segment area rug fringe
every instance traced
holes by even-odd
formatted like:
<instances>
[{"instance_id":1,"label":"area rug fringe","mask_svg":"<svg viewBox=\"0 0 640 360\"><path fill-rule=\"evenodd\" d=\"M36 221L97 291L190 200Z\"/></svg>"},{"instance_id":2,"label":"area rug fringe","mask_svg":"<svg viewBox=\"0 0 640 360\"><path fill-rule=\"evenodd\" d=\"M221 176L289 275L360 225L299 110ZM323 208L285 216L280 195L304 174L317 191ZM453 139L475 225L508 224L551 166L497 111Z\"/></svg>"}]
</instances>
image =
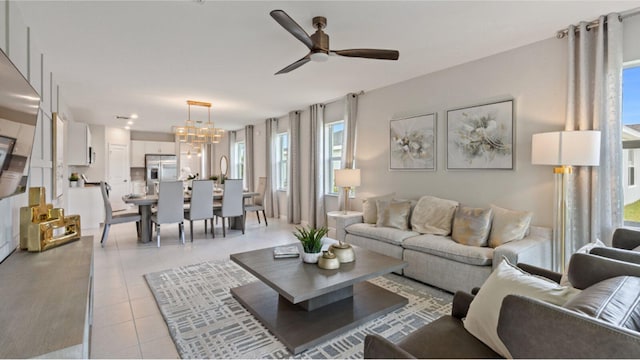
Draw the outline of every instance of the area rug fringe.
<instances>
[{"instance_id":1,"label":"area rug fringe","mask_svg":"<svg viewBox=\"0 0 640 360\"><path fill-rule=\"evenodd\" d=\"M161 311L181 358L362 358L364 338L369 333L379 334L396 343L416 329L450 312L452 296L442 291L394 274L390 274L370 280L370 282L408 298L409 302L406 306L366 323L335 338L294 356L268 330L231 296L229 289L259 280L232 262L224 260L207 262L146 274L145 278Z\"/></svg>"}]
</instances>

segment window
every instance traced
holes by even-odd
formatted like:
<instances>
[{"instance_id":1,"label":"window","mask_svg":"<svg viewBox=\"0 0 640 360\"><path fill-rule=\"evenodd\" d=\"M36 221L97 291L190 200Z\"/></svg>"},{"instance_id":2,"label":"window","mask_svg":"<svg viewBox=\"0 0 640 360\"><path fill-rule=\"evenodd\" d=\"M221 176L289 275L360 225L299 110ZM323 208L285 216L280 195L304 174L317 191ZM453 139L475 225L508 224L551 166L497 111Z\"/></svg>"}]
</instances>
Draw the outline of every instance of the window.
<instances>
[{"instance_id":1,"label":"window","mask_svg":"<svg viewBox=\"0 0 640 360\"><path fill-rule=\"evenodd\" d=\"M339 190L335 185L334 170L341 168L342 151L344 127L344 121L339 121L337 122L333 122L325 125L325 188L327 194L338 194Z\"/></svg>"},{"instance_id":2,"label":"window","mask_svg":"<svg viewBox=\"0 0 640 360\"><path fill-rule=\"evenodd\" d=\"M640 226L640 186L635 186L636 168L636 161L640 147L640 66L636 62L633 67L628 67L623 70L622 99L622 143L623 152L622 157L623 175L624 219L625 225L636 226Z\"/></svg>"},{"instance_id":3,"label":"window","mask_svg":"<svg viewBox=\"0 0 640 360\"><path fill-rule=\"evenodd\" d=\"M246 186L246 181L244 180L245 150L245 145L244 141L240 141L235 143L235 156L234 171L233 173L235 178L243 179L243 186Z\"/></svg>"},{"instance_id":4,"label":"window","mask_svg":"<svg viewBox=\"0 0 640 360\"><path fill-rule=\"evenodd\" d=\"M286 190L288 186L288 133L284 132L277 135L277 180L278 190Z\"/></svg>"}]
</instances>

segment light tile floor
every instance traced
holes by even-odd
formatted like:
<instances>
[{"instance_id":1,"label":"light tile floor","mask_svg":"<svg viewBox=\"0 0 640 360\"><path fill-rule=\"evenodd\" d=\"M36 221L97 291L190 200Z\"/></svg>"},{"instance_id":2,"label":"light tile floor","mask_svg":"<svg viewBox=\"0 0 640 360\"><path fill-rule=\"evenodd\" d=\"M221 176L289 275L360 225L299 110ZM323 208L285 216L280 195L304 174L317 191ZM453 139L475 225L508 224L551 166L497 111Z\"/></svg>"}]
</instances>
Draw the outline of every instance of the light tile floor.
<instances>
[{"instance_id":1,"label":"light tile floor","mask_svg":"<svg viewBox=\"0 0 640 360\"><path fill-rule=\"evenodd\" d=\"M104 249L100 245L100 230L93 231L95 247L94 252L94 316L91 343L91 358L179 358L164 321L143 276L148 273L211 260L228 259L230 254L244 251L296 242L292 232L295 228L284 221L269 219L269 227L257 223L256 214L248 214L245 236L238 230L227 231L227 237L223 239L220 225L216 225L216 238L212 240L210 232L204 235L204 222L194 222L194 243L189 242L188 222L184 224L186 229L185 246L178 243L178 225L165 225L162 230L161 247L157 248L155 242L144 244L137 241L134 223L113 225Z\"/></svg>"}]
</instances>

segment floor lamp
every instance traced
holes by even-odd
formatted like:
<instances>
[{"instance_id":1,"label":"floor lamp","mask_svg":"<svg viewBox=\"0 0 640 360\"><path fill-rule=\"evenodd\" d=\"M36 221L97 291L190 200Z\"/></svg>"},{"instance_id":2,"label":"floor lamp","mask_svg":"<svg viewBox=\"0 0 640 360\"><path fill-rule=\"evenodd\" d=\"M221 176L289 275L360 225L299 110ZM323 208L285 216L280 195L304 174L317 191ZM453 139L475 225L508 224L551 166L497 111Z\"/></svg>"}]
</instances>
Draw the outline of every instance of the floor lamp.
<instances>
[{"instance_id":1,"label":"floor lamp","mask_svg":"<svg viewBox=\"0 0 640 360\"><path fill-rule=\"evenodd\" d=\"M556 205L554 213L554 240L552 246L552 262L555 270L565 271L567 240L566 234L568 214L567 199L567 182L573 171L572 166L598 166L600 159L600 150L601 136L599 131L562 131L534 134L532 138L532 165L551 165L556 166L553 171L555 175L555 199Z\"/></svg>"}]
</instances>

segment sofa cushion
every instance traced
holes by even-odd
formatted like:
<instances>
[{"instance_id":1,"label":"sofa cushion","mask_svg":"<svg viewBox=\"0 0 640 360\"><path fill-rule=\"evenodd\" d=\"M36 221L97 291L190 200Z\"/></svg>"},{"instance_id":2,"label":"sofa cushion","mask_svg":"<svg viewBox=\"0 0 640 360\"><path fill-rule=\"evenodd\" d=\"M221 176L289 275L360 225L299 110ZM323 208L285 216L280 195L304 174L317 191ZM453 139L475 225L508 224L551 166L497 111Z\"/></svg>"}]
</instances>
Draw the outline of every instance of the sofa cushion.
<instances>
[{"instance_id":1,"label":"sofa cushion","mask_svg":"<svg viewBox=\"0 0 640 360\"><path fill-rule=\"evenodd\" d=\"M533 214L527 211L519 211L502 208L491 204L492 213L493 217L489 239L489 246L494 248L511 241L520 240L524 238L528 230Z\"/></svg>"},{"instance_id":2,"label":"sofa cushion","mask_svg":"<svg viewBox=\"0 0 640 360\"><path fill-rule=\"evenodd\" d=\"M492 209L474 208L463 206L459 206L455 213L453 222L452 239L461 244L473 246L486 246L491 226Z\"/></svg>"},{"instance_id":3,"label":"sofa cushion","mask_svg":"<svg viewBox=\"0 0 640 360\"><path fill-rule=\"evenodd\" d=\"M427 234L408 238L401 244L404 248L422 252L434 255L459 262L474 265L487 266L492 264L494 249L486 247L479 247L466 245L457 243L450 238L436 235Z\"/></svg>"},{"instance_id":4,"label":"sofa cushion","mask_svg":"<svg viewBox=\"0 0 640 360\"><path fill-rule=\"evenodd\" d=\"M363 223L374 224L377 222L377 205L376 200L391 200L395 195L395 193L389 193L391 194L382 195L368 198L364 200L363 205Z\"/></svg>"},{"instance_id":5,"label":"sofa cushion","mask_svg":"<svg viewBox=\"0 0 640 360\"><path fill-rule=\"evenodd\" d=\"M411 209L411 202L407 201L399 201L377 200L377 214L378 216L376 224L377 227L390 227L402 230L408 230L409 216Z\"/></svg>"},{"instance_id":6,"label":"sofa cushion","mask_svg":"<svg viewBox=\"0 0 640 360\"><path fill-rule=\"evenodd\" d=\"M411 231L405 231L388 227L377 227L373 224L356 223L358 224L352 224L344 229L350 234L373 239L396 245L401 245L406 239L420 235L421 234Z\"/></svg>"},{"instance_id":7,"label":"sofa cushion","mask_svg":"<svg viewBox=\"0 0 640 360\"><path fill-rule=\"evenodd\" d=\"M412 230L420 233L427 234L443 235L445 236L450 235L452 226L453 216L458 205L457 201L448 200L430 196L424 196L419 199L411 217L411 222Z\"/></svg>"},{"instance_id":8,"label":"sofa cushion","mask_svg":"<svg viewBox=\"0 0 640 360\"><path fill-rule=\"evenodd\" d=\"M564 287L548 279L529 274L511 264L504 258L482 286L472 302L464 320L464 327L473 335L499 354L506 358L512 358L508 350L498 335L497 328L503 299L508 295L521 295L550 303L555 305L562 306L580 291L569 287Z\"/></svg>"},{"instance_id":9,"label":"sofa cushion","mask_svg":"<svg viewBox=\"0 0 640 360\"><path fill-rule=\"evenodd\" d=\"M617 326L640 332L640 284L640 278L628 276L620 276L601 281L587 288L564 304L565 308L572 310Z\"/></svg>"}]
</instances>

